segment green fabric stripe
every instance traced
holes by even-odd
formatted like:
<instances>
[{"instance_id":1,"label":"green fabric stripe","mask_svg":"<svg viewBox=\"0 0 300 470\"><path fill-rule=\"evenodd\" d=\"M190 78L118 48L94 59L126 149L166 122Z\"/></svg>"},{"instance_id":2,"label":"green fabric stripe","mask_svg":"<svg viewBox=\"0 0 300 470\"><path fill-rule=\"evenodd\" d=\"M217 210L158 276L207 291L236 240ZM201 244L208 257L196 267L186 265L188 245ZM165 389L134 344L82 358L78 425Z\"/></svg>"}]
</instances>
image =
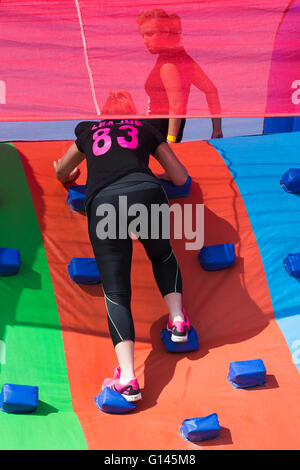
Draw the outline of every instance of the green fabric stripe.
<instances>
[{"instance_id":1,"label":"green fabric stripe","mask_svg":"<svg viewBox=\"0 0 300 470\"><path fill-rule=\"evenodd\" d=\"M0 319L0 385L8 383L39 386L39 409L33 414L16 415L0 412L0 449L10 450L65 449L88 449L78 418L73 411L66 367L62 337L56 303L48 265L39 227L25 173L17 150L9 144L0 144L0 248L19 248L21 255L21 270L17 276L0 277L1 312Z\"/></svg>"}]
</instances>

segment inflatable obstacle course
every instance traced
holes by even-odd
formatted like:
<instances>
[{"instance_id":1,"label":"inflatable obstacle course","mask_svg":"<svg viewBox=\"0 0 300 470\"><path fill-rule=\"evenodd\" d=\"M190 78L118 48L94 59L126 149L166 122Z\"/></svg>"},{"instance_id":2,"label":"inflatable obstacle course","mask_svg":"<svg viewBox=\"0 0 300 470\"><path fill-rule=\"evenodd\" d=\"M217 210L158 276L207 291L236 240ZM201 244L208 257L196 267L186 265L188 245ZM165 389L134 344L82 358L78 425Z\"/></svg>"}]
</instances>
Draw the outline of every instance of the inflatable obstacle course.
<instances>
[{"instance_id":1,"label":"inflatable obstacle course","mask_svg":"<svg viewBox=\"0 0 300 470\"><path fill-rule=\"evenodd\" d=\"M213 378L217 380L220 378L220 370L224 368L224 359L226 362L233 347L236 351L236 357L239 357L240 351L243 358L247 352L248 344L247 338L251 339L252 345L257 347L257 351L263 353L274 366L274 370L278 372L278 380L280 380L280 385L279 389L274 389L271 394L267 393L262 393L254 391L249 394L249 400L247 400L247 412L257 412L262 420L253 422L246 421L250 414L245 414L245 419L243 422L243 415L233 416L224 403L220 393L220 406L222 413L222 421L226 417L227 426L235 437L233 443L228 436L229 432L221 434L216 446L223 445L227 448L247 448L250 434L256 448L267 448L271 445L275 445L280 446L282 442L282 435L277 439L277 431L283 424L287 425L291 419L296 426L297 421L294 413L289 413L287 418L287 410L294 409L293 397L295 398L299 389L296 375L294 372L295 366L290 367L290 354L286 353L287 346L282 340L282 334L279 335L277 331L277 325L275 321L262 321L262 317L261 312L266 313L272 313L272 307L268 300L269 293L267 289L262 294L263 288L265 284L265 278L260 274L259 251L254 249L256 245L251 231L245 230L248 228L247 215L243 210L243 206L236 203L235 198L229 199L232 195L232 187L229 188L227 194L225 187L229 186L227 180L222 187L226 197L215 198L216 191L219 187L221 178L218 179L218 185L216 184L211 187L212 176L210 172L209 177L209 184L206 185L205 178L201 177L203 180L203 185L208 194L211 189L211 197L208 205L210 212L214 216L209 220L213 222L213 228L215 233L219 233L226 224L224 218L221 225L214 222L217 215L229 220L233 228L238 227L238 234L244 241L244 251L250 262L247 269L247 274L253 284L251 299L251 303L248 302L248 298L245 293L241 294L240 285L232 279L232 283L229 287L233 289L240 303L247 310L248 316L244 315L242 311L235 310L235 315L239 315L243 327L241 335L236 336L236 331L232 331L235 336L230 337L232 326L231 318L228 319L229 328L224 318L224 312L222 311L224 295L224 289L228 290L227 280L232 277L230 271L225 279L221 287L214 283L213 276L200 272L202 279L207 280L206 288L202 296L191 289L187 292L188 297L196 300L198 305L204 303L206 310L206 314L201 319L201 327L205 337L206 344L210 345L209 355L204 353L205 347L201 353L201 357L194 356L196 360L192 362L186 357L181 364L183 374L191 368L193 372L199 364L200 375L199 379L196 375L189 377L194 380L188 388L188 393L192 396L192 390L196 390L197 396L193 402L190 400L183 401L182 405L184 408L184 416L199 416L193 413L199 402L199 397L207 400L207 404L214 408L215 396L213 396L214 390L211 397L207 395L207 391L201 391L201 385L206 378L211 377L212 371L209 367L209 361L213 361L216 375ZM110 426L111 416L105 416L101 415L100 420L94 402L93 404L94 412L89 408L90 404L90 394L93 384L90 377L94 377L99 369L99 365L98 361L93 367L93 361L90 363L86 380L90 382L82 389L82 378L77 379L78 373L78 369L85 366L91 357L92 351L98 350L97 345L93 342L94 338L94 333L82 335L84 340L77 341L77 332L72 331L68 332L62 331L64 335L65 349L68 353L69 369L72 387L76 389L76 382L78 382L78 391L75 390L74 399L78 412L78 418L84 427L84 431L90 447L107 448L113 440L114 444L117 440L119 447L123 442L124 447L130 446L130 442L127 442L124 432L119 435L115 433L115 426ZM44 199L47 207L42 212L37 193L35 199L40 226L42 231L44 228L43 221L45 224L49 238L45 235L44 240L45 245L48 250L48 258L58 303L59 311L64 324L68 324L70 318L65 316L64 307L66 296L71 294L72 287L70 283L61 283L61 273L63 272L67 275L64 261L60 262L61 266L57 265L57 260L55 251L49 240L59 240L59 234L67 233L65 229L70 225L70 220L67 221L63 212L65 208L65 201L58 202L59 194L53 199L53 188L57 185L47 187L48 179L45 178L45 184L42 185L45 192ZM137 437L137 445L141 448L145 448L150 440L147 440L147 436L153 433L157 427L157 419L152 419L153 414L152 411L161 412L161 420L164 427L168 429L165 437L162 429L159 437L165 448L186 448L187 443L180 437L177 426L171 428L169 425L172 421L174 414L175 408L169 399L169 394L165 393L165 384L168 384L168 392L173 391L177 385L175 373L171 380L169 378L164 381L164 374L157 378L154 373L155 367L145 367L145 377L148 382L155 380L159 387L159 399L155 405L155 409L149 408L147 429L141 429L141 435ZM211 340L207 333L208 329L206 327L211 325L209 318L215 311L216 319L220 321L220 328L217 321L213 323L213 334L219 334L225 332L227 337L233 340L228 349L222 342L218 345ZM140 413L131 413L126 419L124 426L128 432L136 428L144 417L144 408L142 408ZM140 364L146 359L151 351L152 364L162 364L161 357L161 350L153 351L151 343L148 349L143 343L139 343L146 347L145 354L141 357ZM73 311L78 315L78 323L76 326L80 332L81 323L85 313L90 311L90 303L86 310L81 309L83 303L74 305ZM296 438L290 430L289 426L285 426L286 432L284 445L296 446ZM74 250L75 242L82 239L83 229L72 245L72 240L68 239L68 245L69 251L65 257L71 259ZM41 171L41 161L35 162L34 158L30 164L36 165L35 171L40 178L39 182L42 183L43 179L43 175ZM151 388L148 396L148 385L147 387L147 396L145 395L144 399L145 406L152 405L153 395ZM47 143L42 149L46 151L42 153L47 155L47 147L49 155L53 156L53 148L54 144ZM18 416L15 421L22 420L27 422L31 419L35 419L35 424L43 419L36 420L35 417L26 416ZM62 214L60 218L59 231L57 222L54 224L51 219L54 212L59 215ZM82 225L86 231L86 221L82 218L78 218L79 226L75 227L77 233L81 223ZM243 435L237 431L247 422L247 432ZM106 347L106 339L104 334L99 345L101 349ZM213 304L205 303L207 292L214 292L214 296L209 296L209 301ZM58 413L55 413L50 417L54 419L62 417L61 408ZM271 424L266 418L273 412L276 408L276 413L272 414L273 419ZM145 317L140 321L137 317L137 324L141 330ZM215 243L217 239L209 234L208 241ZM78 344L83 357L78 362ZM87 302L94 299L88 298L83 290L82 295ZM259 192L256 191L255 196L256 208L259 196ZM189 273L196 276L197 271L189 268ZM280 186L278 189L278 175L274 185L275 187L277 183L277 191L281 191ZM195 306L192 317L196 319L197 310ZM101 426L104 422L106 431L104 436ZM13 416L2 416L4 420L14 418ZM54 404L53 397L48 399L48 403ZM219 156L216 167L219 168L221 159ZM53 335L56 331L51 329L51 339L53 342ZM265 300L262 306L259 299L263 297ZM203 160L203 165L200 167L206 168L206 160ZM97 332L97 325L99 320L97 316L97 323L95 323L95 332ZM232 217L229 213L229 209L234 209ZM259 308L259 317L257 316L256 303ZM247 197L252 194L248 191L244 191ZM276 354L280 355L280 363L278 363ZM41 343L40 338L41 330L39 328L39 346ZM40 154L42 144L37 145ZM253 155L251 155L249 166L252 164ZM255 271L253 274L251 270L255 263ZM213 158L209 161L212 162L212 168L214 168L214 162ZM241 225L235 225L236 221L238 222L243 221ZM258 230L258 240L260 241L261 234ZM28 144L28 148L34 148L33 144ZM56 276L57 267L60 268L60 272ZM19 145L26 150L26 144ZM261 211L264 218L267 211ZM268 348L265 347L266 339L268 340ZM243 409L243 403L240 401L239 406ZM69 426L65 426L61 429L68 430ZM240 198L237 191L234 197ZM74 438L73 434L69 437L70 441ZM264 178L264 185L263 189L265 189L266 178ZM232 233L227 232L230 240ZM46 420L49 427L49 421L51 427L51 420ZM35 295L39 295L39 291L34 291ZM34 185L32 185L32 193L34 194ZM232 307L231 302L228 298L229 306ZM251 138L254 142L259 139L255 138ZM23 152L28 156L31 152ZM26 330L30 333L30 329L26 326ZM242 184L246 178L241 178ZM144 295L148 294L146 290L142 294ZM151 289L151 296L150 300L153 302ZM74 357L74 364L70 361ZM209 375L206 374L206 370L209 370ZM43 383L43 380L39 380L38 383ZM46 169L47 158L44 165ZM281 257L276 258L281 262ZM91 341L92 347L88 347ZM101 366L105 367L105 361ZM182 380L182 374L180 374L180 380ZM163 412L167 409L168 410L164 415ZM72 415L68 411L67 416ZM235 390L231 393L236 395ZM267 275L269 275L267 268L266 270ZM18 280L18 277L11 280ZM278 367L275 370L275 363ZM150 282L149 277L146 282ZM218 305L220 308L220 314L218 309ZM111 351L108 347L106 351ZM183 367L186 362L187 367ZM285 400L289 404L285 405ZM69 306L66 310L70 311ZM48 319L47 324L51 323ZM15 327L14 334L17 332ZM240 149L237 149L240 155ZM253 152L255 156L258 153ZM261 173L261 167L258 166ZM168 369L165 367L164 372ZM251 169L255 166L251 165ZM218 200L215 205L216 198ZM197 323L194 327L198 327ZM47 350L49 345L47 342ZM64 389L64 397L66 393ZM210 408L205 407L206 410ZM253 328L255 329L254 335ZM274 214L272 216L274 220Z\"/></svg>"}]
</instances>

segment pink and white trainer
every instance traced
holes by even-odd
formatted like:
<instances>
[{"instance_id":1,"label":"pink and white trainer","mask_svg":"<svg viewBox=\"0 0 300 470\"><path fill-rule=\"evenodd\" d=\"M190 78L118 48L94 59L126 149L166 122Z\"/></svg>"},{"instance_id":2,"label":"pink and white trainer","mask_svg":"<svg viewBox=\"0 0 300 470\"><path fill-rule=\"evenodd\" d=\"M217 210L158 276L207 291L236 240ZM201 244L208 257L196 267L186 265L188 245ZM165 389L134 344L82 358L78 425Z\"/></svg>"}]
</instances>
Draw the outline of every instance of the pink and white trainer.
<instances>
[{"instance_id":1,"label":"pink and white trainer","mask_svg":"<svg viewBox=\"0 0 300 470\"><path fill-rule=\"evenodd\" d=\"M188 339L188 334L190 326L190 322L183 308L182 310L184 316L184 320L182 321L178 321L172 322L169 316L167 324L167 330L172 332L171 339L174 342L186 342Z\"/></svg>"},{"instance_id":2,"label":"pink and white trainer","mask_svg":"<svg viewBox=\"0 0 300 470\"><path fill-rule=\"evenodd\" d=\"M114 374L114 378L109 378L105 379L102 385L102 391L106 387L108 387L115 391L119 393L128 401L136 401L141 399L141 395L139 386L138 382L136 378L130 380L125 384L121 384L120 381L121 371L119 365L115 370Z\"/></svg>"}]
</instances>

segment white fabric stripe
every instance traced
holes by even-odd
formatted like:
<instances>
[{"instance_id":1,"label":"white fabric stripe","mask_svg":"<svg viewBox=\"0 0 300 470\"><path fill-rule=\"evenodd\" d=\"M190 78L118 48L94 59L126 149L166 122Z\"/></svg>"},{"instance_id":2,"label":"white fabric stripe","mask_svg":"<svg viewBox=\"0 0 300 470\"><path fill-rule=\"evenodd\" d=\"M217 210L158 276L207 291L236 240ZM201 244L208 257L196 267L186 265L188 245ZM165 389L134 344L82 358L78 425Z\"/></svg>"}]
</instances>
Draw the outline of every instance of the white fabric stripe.
<instances>
[{"instance_id":1,"label":"white fabric stripe","mask_svg":"<svg viewBox=\"0 0 300 470\"><path fill-rule=\"evenodd\" d=\"M97 114L100 115L100 109L97 101L94 84L92 73L89 64L87 49L83 26L81 13L80 9L79 0L75 0L75 3L80 26L81 34L83 45L85 60L86 65L88 72L90 83L93 100L96 110Z\"/></svg>"}]
</instances>

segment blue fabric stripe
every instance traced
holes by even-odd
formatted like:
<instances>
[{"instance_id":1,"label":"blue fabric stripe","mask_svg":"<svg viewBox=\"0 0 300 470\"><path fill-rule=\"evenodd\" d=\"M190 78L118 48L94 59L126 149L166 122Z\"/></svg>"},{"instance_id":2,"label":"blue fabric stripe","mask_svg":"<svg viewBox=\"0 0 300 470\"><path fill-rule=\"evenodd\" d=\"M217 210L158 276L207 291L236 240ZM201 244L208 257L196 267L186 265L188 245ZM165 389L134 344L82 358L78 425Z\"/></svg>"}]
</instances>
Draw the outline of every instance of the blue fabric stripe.
<instances>
[{"instance_id":1,"label":"blue fabric stripe","mask_svg":"<svg viewBox=\"0 0 300 470\"><path fill-rule=\"evenodd\" d=\"M289 347L295 363L300 373L300 280L288 275L283 265L284 258L290 253L300 252L300 195L290 194L282 190L280 183L281 176L290 168L300 168L300 132L212 140L208 141L220 154L229 168L242 197L257 241L265 271L274 311L275 317Z\"/></svg>"}]
</instances>

